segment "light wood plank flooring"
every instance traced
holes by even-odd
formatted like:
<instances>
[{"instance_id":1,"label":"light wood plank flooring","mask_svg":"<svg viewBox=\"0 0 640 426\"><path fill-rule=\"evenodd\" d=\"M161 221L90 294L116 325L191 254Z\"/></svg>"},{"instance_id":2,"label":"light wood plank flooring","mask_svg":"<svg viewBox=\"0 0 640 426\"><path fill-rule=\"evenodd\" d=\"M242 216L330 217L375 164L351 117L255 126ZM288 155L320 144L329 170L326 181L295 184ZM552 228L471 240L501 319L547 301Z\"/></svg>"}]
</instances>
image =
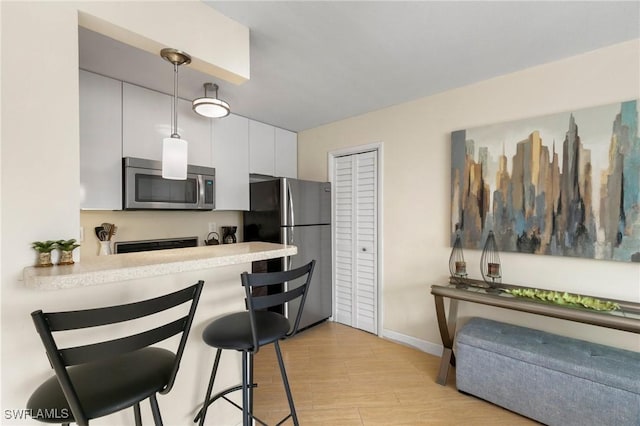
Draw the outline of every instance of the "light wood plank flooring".
<instances>
[{"instance_id":1,"label":"light wood plank flooring","mask_svg":"<svg viewBox=\"0 0 640 426\"><path fill-rule=\"evenodd\" d=\"M533 425L537 423L481 400L458 392L455 387L455 373L451 372L446 388L435 383L440 358L337 323L327 322L300 333L294 338L281 343L293 395L301 425L351 426L357 425ZM275 424L288 413L286 397L282 386L273 344L260 349L255 358L254 371L258 386L255 391L254 413L269 424ZM289 420L285 424L294 424Z\"/></svg>"}]
</instances>

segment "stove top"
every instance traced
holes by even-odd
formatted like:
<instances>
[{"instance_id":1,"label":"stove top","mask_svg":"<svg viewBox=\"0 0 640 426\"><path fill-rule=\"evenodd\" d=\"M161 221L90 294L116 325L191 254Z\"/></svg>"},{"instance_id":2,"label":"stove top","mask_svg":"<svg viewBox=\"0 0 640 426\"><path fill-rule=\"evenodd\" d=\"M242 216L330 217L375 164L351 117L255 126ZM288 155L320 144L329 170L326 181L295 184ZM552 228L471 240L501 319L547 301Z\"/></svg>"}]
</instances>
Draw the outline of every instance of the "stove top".
<instances>
[{"instance_id":1,"label":"stove top","mask_svg":"<svg viewBox=\"0 0 640 426\"><path fill-rule=\"evenodd\" d=\"M190 247L194 247L198 246L198 237L185 237L183 238L173 238L149 240L129 241L119 241L114 243L114 250L116 254L146 251L160 250L180 248Z\"/></svg>"}]
</instances>

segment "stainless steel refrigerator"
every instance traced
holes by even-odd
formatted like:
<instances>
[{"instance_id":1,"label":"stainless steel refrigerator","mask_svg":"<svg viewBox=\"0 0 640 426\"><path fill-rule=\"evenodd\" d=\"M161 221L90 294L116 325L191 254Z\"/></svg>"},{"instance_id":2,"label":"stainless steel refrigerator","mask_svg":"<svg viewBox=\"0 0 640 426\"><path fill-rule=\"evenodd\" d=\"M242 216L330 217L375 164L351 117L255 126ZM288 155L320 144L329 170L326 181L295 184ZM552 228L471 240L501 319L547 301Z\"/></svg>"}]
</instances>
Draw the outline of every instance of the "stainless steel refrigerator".
<instances>
[{"instance_id":1,"label":"stainless steel refrigerator","mask_svg":"<svg viewBox=\"0 0 640 426\"><path fill-rule=\"evenodd\" d=\"M250 211L244 212L244 240L284 243L297 246L299 254L285 258L253 263L252 272L267 272L293 269L315 259L316 263L299 328L309 327L332 316L331 249L331 187L329 182L316 182L285 178L250 183ZM291 319L295 318L299 307L297 303L284 306L279 310ZM288 288L294 288L297 283L288 283Z\"/></svg>"}]
</instances>

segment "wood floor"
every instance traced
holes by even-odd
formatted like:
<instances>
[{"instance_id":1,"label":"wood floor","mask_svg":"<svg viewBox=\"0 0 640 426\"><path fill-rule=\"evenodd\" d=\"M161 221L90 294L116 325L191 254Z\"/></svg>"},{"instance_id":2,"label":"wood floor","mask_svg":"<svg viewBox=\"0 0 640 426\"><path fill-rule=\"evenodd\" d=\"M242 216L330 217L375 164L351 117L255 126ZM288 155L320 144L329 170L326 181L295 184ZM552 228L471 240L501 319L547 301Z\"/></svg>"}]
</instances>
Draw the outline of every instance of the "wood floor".
<instances>
[{"instance_id":1,"label":"wood floor","mask_svg":"<svg viewBox=\"0 0 640 426\"><path fill-rule=\"evenodd\" d=\"M351 426L357 425L533 425L537 423L486 402L458 392L455 387L455 374L450 373L448 386L444 387L435 383L440 358L337 323L326 322L301 333L292 339L281 343L286 366L299 419L301 425ZM280 377L273 345L262 348L255 358L254 368L256 383L254 413L268 424L275 424L288 413L286 398ZM289 420L285 424L294 424Z\"/></svg>"}]
</instances>

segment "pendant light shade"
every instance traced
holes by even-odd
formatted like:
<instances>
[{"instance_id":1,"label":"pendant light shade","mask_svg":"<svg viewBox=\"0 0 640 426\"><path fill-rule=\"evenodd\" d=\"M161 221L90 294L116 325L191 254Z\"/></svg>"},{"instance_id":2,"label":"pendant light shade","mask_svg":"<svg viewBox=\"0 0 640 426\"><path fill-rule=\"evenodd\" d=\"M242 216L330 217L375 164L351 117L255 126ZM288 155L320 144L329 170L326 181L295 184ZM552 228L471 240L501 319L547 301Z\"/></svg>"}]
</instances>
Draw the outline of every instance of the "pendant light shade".
<instances>
[{"instance_id":1,"label":"pendant light shade","mask_svg":"<svg viewBox=\"0 0 640 426\"><path fill-rule=\"evenodd\" d=\"M171 137L163 139L162 166L162 177L166 179L181 180L185 180L187 175L188 144L185 140L178 138Z\"/></svg>"},{"instance_id":2,"label":"pendant light shade","mask_svg":"<svg viewBox=\"0 0 640 426\"><path fill-rule=\"evenodd\" d=\"M193 111L202 116L212 118L221 118L230 114L230 107L228 103L222 100L218 99L218 84L206 83L204 85L205 96L194 100L192 104ZM215 97L211 97L207 96L207 90L211 90L215 92Z\"/></svg>"},{"instance_id":3,"label":"pendant light shade","mask_svg":"<svg viewBox=\"0 0 640 426\"><path fill-rule=\"evenodd\" d=\"M172 111L172 134L168 137L163 139L162 162L162 177L166 179L183 180L187 179L188 144L186 140L181 139L177 131L178 126L177 121L177 114L178 66L184 64L189 64L192 58L187 54L178 50L166 48L161 50L161 57L170 62L174 65L174 85Z\"/></svg>"}]
</instances>

